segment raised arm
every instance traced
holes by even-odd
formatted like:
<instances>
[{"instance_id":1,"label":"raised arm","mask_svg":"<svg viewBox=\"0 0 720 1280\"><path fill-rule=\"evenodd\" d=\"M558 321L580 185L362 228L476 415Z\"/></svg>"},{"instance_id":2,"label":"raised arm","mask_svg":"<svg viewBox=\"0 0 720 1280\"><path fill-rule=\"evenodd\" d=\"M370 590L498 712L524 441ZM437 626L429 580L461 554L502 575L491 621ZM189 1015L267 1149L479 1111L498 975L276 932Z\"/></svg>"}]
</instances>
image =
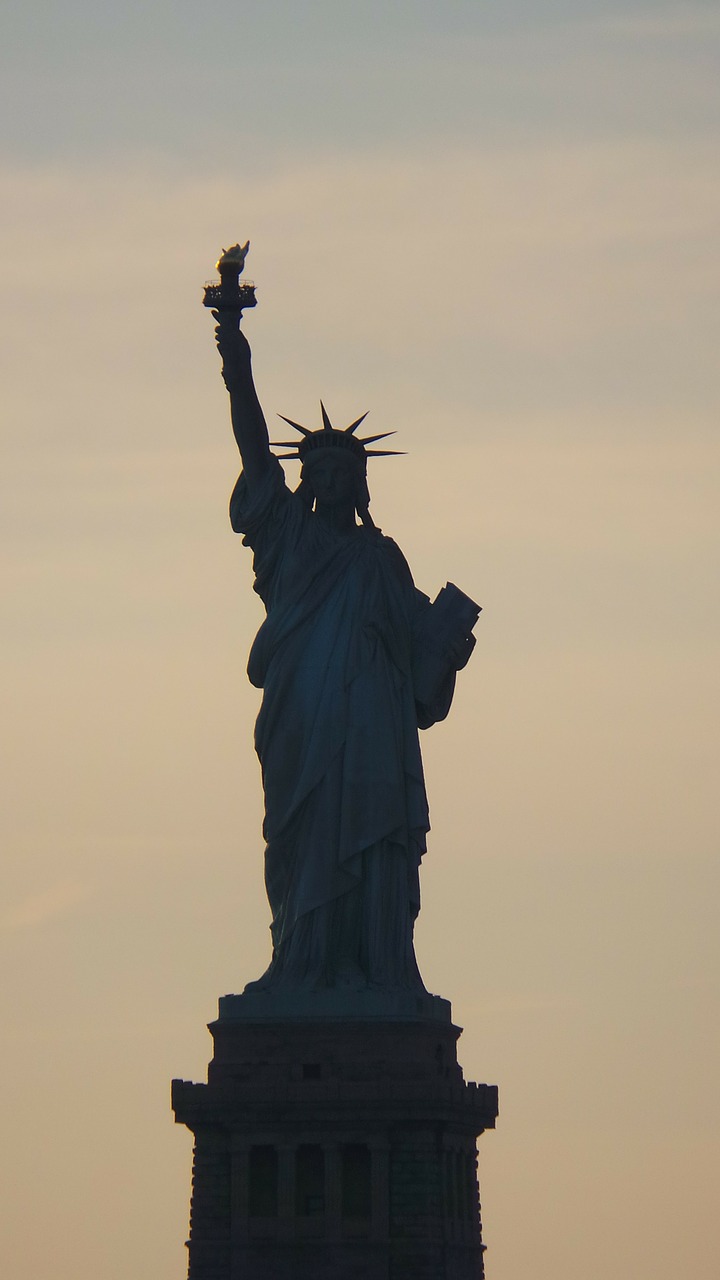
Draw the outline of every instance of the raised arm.
<instances>
[{"instance_id":1,"label":"raised arm","mask_svg":"<svg viewBox=\"0 0 720 1280\"><path fill-rule=\"evenodd\" d=\"M239 327L237 318L214 312L218 323L215 331L217 344L223 361L222 375L230 396L232 426L241 456L244 475L249 489L255 488L266 475L271 459L267 426L253 382L250 347L244 334Z\"/></svg>"}]
</instances>

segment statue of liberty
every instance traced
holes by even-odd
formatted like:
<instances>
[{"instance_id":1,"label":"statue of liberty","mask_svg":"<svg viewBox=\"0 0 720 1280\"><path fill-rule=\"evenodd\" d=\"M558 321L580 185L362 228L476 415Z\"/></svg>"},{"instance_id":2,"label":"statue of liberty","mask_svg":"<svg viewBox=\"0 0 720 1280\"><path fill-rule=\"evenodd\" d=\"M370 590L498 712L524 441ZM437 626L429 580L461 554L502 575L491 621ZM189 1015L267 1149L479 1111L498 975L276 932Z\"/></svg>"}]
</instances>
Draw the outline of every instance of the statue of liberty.
<instances>
[{"instance_id":1,"label":"statue of liberty","mask_svg":"<svg viewBox=\"0 0 720 1280\"><path fill-rule=\"evenodd\" d=\"M231 524L254 554L255 590L263 600L267 615L253 643L248 664L249 680L264 692L254 734L264 787L265 884L272 914L272 960L265 974L245 991L347 989L424 990L414 954L413 931L420 904L419 869L429 824L418 732L448 715L457 672L469 659L478 607L449 583L434 603L416 588L401 550L375 526L368 511L367 459L390 451L369 448L390 433L361 438L357 431L365 415L344 429L335 429L322 405L322 426L315 431L284 418L299 434L289 453L274 455L252 377L250 348L239 326L240 308L218 303L220 286L215 286L216 334L243 468L230 502ZM302 475L298 489L289 489L279 458L299 457ZM242 268L247 245L235 255L235 278Z\"/></svg>"}]
</instances>

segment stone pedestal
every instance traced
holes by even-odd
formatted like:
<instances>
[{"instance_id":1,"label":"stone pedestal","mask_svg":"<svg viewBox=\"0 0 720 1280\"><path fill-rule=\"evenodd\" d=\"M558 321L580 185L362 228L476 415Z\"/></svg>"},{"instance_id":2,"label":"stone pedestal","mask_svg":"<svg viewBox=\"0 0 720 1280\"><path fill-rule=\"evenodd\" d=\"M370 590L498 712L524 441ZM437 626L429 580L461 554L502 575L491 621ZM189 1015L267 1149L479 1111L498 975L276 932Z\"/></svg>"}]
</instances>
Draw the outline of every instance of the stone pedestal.
<instances>
[{"instance_id":1,"label":"stone pedestal","mask_svg":"<svg viewBox=\"0 0 720 1280\"><path fill-rule=\"evenodd\" d=\"M175 1118L195 1134L188 1280L481 1280L484 1274L475 1139L487 1128L495 1127L497 1088L465 1082L455 1049L461 1031L451 1023L448 1003L432 997L342 997L343 1017L333 1007L334 993L293 1009L261 995L223 998L219 1018L211 1027L215 1048L206 1085L174 1080L172 1098Z\"/></svg>"}]
</instances>

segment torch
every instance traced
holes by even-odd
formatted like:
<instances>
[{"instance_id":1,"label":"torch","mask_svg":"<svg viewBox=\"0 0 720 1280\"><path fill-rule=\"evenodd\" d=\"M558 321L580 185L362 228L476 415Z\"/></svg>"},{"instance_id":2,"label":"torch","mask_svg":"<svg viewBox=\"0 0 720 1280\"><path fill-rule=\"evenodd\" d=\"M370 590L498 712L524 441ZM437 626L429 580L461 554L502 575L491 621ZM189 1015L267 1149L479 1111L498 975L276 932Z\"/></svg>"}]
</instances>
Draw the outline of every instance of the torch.
<instances>
[{"instance_id":1,"label":"torch","mask_svg":"<svg viewBox=\"0 0 720 1280\"><path fill-rule=\"evenodd\" d=\"M237 244L223 251L216 265L220 278L220 282L214 281L205 285L204 292L203 305L213 310L218 320L230 319L235 316L239 325L241 319L243 308L256 306L255 285L248 281L240 282L249 245L249 241L243 246Z\"/></svg>"}]
</instances>

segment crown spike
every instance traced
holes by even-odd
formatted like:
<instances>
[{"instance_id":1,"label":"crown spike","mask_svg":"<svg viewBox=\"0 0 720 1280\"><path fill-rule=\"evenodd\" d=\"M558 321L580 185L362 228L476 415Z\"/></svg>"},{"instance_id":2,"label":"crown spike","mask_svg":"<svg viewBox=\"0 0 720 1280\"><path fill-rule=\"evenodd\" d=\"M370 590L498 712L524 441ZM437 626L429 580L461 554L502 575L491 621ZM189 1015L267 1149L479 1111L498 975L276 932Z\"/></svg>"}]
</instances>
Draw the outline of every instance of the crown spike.
<instances>
[{"instance_id":1,"label":"crown spike","mask_svg":"<svg viewBox=\"0 0 720 1280\"><path fill-rule=\"evenodd\" d=\"M322 414L324 429L326 431L332 431L333 428L323 403L321 399L320 404Z\"/></svg>"},{"instance_id":2,"label":"crown spike","mask_svg":"<svg viewBox=\"0 0 720 1280\"><path fill-rule=\"evenodd\" d=\"M279 417L289 425L307 437L312 434L311 430L293 421L281 414L276 415Z\"/></svg>"},{"instance_id":3,"label":"crown spike","mask_svg":"<svg viewBox=\"0 0 720 1280\"><path fill-rule=\"evenodd\" d=\"M290 460L288 459L298 460L300 457L299 453L295 452L295 453L282 454L274 455L278 460Z\"/></svg>"},{"instance_id":4,"label":"crown spike","mask_svg":"<svg viewBox=\"0 0 720 1280\"><path fill-rule=\"evenodd\" d=\"M363 422L368 415L368 411L367 411L362 415L355 421L345 429L346 434L353 434L361 423Z\"/></svg>"},{"instance_id":5,"label":"crown spike","mask_svg":"<svg viewBox=\"0 0 720 1280\"><path fill-rule=\"evenodd\" d=\"M365 445L377 442L377 441L388 437L396 433L394 430L377 434L370 437L359 438L359 443Z\"/></svg>"},{"instance_id":6,"label":"crown spike","mask_svg":"<svg viewBox=\"0 0 720 1280\"><path fill-rule=\"evenodd\" d=\"M366 450L366 456L370 457L375 456L375 457L386 456L406 456L406 451L382 450Z\"/></svg>"}]
</instances>

